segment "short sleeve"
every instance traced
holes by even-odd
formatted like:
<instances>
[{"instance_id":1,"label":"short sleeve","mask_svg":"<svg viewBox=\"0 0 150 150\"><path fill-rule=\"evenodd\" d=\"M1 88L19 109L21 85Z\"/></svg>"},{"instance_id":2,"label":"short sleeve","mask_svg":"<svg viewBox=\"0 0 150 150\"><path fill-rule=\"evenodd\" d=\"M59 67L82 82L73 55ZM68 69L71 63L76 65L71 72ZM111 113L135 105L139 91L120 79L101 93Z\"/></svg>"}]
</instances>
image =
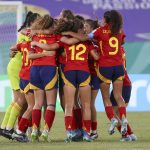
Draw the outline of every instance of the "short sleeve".
<instances>
[{"instance_id":1,"label":"short sleeve","mask_svg":"<svg viewBox=\"0 0 150 150\"><path fill-rule=\"evenodd\" d=\"M98 40L100 39L101 32L101 28L100 27L98 28L93 31L92 30L93 35L93 39Z\"/></svg>"}]
</instances>

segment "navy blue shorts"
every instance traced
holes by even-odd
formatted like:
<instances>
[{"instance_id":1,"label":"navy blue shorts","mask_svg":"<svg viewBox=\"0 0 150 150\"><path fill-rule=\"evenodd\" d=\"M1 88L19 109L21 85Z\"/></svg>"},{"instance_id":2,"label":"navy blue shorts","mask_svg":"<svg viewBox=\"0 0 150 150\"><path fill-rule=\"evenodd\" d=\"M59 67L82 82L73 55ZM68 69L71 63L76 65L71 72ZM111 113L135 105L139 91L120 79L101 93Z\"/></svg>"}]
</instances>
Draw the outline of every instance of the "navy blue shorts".
<instances>
[{"instance_id":1,"label":"navy blue shorts","mask_svg":"<svg viewBox=\"0 0 150 150\"><path fill-rule=\"evenodd\" d=\"M45 90L49 90L54 88L58 88L58 71L56 67L57 66L32 66L30 72L30 88L34 90L39 89Z\"/></svg>"},{"instance_id":2,"label":"navy blue shorts","mask_svg":"<svg viewBox=\"0 0 150 150\"><path fill-rule=\"evenodd\" d=\"M98 76L96 75L91 75L91 86L92 90L98 90L100 87L100 80Z\"/></svg>"},{"instance_id":3,"label":"navy blue shorts","mask_svg":"<svg viewBox=\"0 0 150 150\"><path fill-rule=\"evenodd\" d=\"M99 67L98 71L97 72L98 76L101 80L102 82L109 83L114 82L116 80L123 80L124 76L124 69L123 65L121 65L119 66L105 67Z\"/></svg>"},{"instance_id":4,"label":"navy blue shorts","mask_svg":"<svg viewBox=\"0 0 150 150\"><path fill-rule=\"evenodd\" d=\"M130 86L123 86L122 95L123 98L126 104L128 104L130 99L131 93L131 91L132 87ZM110 98L111 101L113 106L117 106L117 103L114 97L113 92L112 90Z\"/></svg>"},{"instance_id":5,"label":"navy blue shorts","mask_svg":"<svg viewBox=\"0 0 150 150\"><path fill-rule=\"evenodd\" d=\"M90 73L85 71L77 70L72 70L64 72L64 78L63 78L65 85L71 86L76 88L79 87L90 85L91 77L90 78Z\"/></svg>"},{"instance_id":6,"label":"navy blue shorts","mask_svg":"<svg viewBox=\"0 0 150 150\"><path fill-rule=\"evenodd\" d=\"M33 90L30 89L30 84L29 80L20 79L20 89L21 93L27 94L25 93L29 92L33 93Z\"/></svg>"}]
</instances>

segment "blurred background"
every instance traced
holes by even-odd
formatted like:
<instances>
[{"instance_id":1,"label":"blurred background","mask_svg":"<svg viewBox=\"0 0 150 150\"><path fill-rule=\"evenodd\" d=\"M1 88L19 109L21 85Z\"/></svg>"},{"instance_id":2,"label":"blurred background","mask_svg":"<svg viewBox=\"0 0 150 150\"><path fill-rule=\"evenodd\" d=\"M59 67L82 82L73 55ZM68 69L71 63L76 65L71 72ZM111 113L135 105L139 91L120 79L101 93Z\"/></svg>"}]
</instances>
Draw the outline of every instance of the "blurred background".
<instances>
[{"instance_id":1,"label":"blurred background","mask_svg":"<svg viewBox=\"0 0 150 150\"><path fill-rule=\"evenodd\" d=\"M115 9L121 12L124 20L123 28L126 35L126 42L124 46L126 51L127 59L127 69L131 79L132 83L132 93L130 103L128 109L130 111L150 111L150 26L150 0L124 0L126 1L118 0L32 0L12 1L1 0L0 3L0 94L0 111L5 111L7 107L12 99L12 93L9 85L9 81L7 75L7 65L9 61L9 50L10 46L16 43L17 37L17 29L21 26L25 15L29 10L42 14L40 15L49 13L52 17L58 17L60 12L64 9L70 9L76 14L82 15L86 18L98 19L101 20L104 12L108 10ZM104 110L100 93L97 97L96 106L98 111L104 111ZM57 106L57 110L61 111L58 98Z\"/></svg>"}]
</instances>

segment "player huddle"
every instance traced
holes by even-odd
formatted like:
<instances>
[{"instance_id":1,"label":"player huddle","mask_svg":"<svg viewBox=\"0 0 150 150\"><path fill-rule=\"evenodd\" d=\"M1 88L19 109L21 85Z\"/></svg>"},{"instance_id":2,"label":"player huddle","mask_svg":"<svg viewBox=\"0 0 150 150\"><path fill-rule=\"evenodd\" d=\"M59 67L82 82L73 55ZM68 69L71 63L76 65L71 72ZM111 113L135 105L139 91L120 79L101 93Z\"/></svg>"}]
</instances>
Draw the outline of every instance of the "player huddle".
<instances>
[{"instance_id":1,"label":"player huddle","mask_svg":"<svg viewBox=\"0 0 150 150\"><path fill-rule=\"evenodd\" d=\"M9 139L14 139L20 142L37 141L42 140L49 141L49 133L52 127L55 115L57 91L59 88L59 95L62 108L64 112L64 119L67 138L66 137L66 142L71 141L78 141L82 140L90 142L98 138L97 129L97 120L95 104L95 100L100 88L105 109L107 116L110 121L110 126L108 131L111 136L115 131L116 127L121 134L121 141L134 141L137 139L132 130L126 118L126 107L129 101L131 92L131 83L126 70L125 63L125 52L123 47L125 35L122 29L122 17L119 12L113 10L105 12L100 26L97 21L89 19L85 19L81 16L76 16L69 10L63 10L60 14L60 19L55 19L48 15L41 16L36 13L29 12L26 17L25 22L19 30L20 36L17 44L11 47L11 58L7 70L14 96L14 99L8 108L3 119L0 130L0 135L1 135ZM40 130L40 125L42 112L44 113L44 126L42 132ZM14 130L15 123L18 117L18 127ZM113 88L112 92L110 94L110 87L111 83ZM44 111L41 110L44 106Z\"/></svg>"}]
</instances>

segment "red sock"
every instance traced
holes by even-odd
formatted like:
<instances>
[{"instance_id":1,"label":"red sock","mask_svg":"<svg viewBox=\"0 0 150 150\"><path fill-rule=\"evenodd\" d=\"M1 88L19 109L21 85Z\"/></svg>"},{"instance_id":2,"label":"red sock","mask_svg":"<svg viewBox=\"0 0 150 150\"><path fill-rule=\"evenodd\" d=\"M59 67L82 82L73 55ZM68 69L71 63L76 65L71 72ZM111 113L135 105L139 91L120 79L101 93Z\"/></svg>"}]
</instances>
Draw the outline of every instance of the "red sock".
<instances>
[{"instance_id":1,"label":"red sock","mask_svg":"<svg viewBox=\"0 0 150 150\"><path fill-rule=\"evenodd\" d=\"M126 108L124 107L119 107L118 111L119 109L119 112L121 121L123 117L126 118Z\"/></svg>"},{"instance_id":2,"label":"red sock","mask_svg":"<svg viewBox=\"0 0 150 150\"><path fill-rule=\"evenodd\" d=\"M32 127L32 119L33 118L29 119L28 126L31 127Z\"/></svg>"},{"instance_id":3,"label":"red sock","mask_svg":"<svg viewBox=\"0 0 150 150\"><path fill-rule=\"evenodd\" d=\"M121 125L120 125L118 126L117 127L118 131L121 132Z\"/></svg>"},{"instance_id":4,"label":"red sock","mask_svg":"<svg viewBox=\"0 0 150 150\"><path fill-rule=\"evenodd\" d=\"M75 117L76 115L77 124L79 129L82 129L83 124L82 119L82 109L78 108L79 109L74 109Z\"/></svg>"},{"instance_id":5,"label":"red sock","mask_svg":"<svg viewBox=\"0 0 150 150\"><path fill-rule=\"evenodd\" d=\"M93 131L97 130L97 122L92 122L91 125L91 130Z\"/></svg>"},{"instance_id":6,"label":"red sock","mask_svg":"<svg viewBox=\"0 0 150 150\"><path fill-rule=\"evenodd\" d=\"M19 123L22 117L23 116L18 116L18 125L19 127Z\"/></svg>"},{"instance_id":7,"label":"red sock","mask_svg":"<svg viewBox=\"0 0 150 150\"><path fill-rule=\"evenodd\" d=\"M66 130L67 130L71 131L72 119L74 118L71 116L65 116L65 124Z\"/></svg>"},{"instance_id":8,"label":"red sock","mask_svg":"<svg viewBox=\"0 0 150 150\"><path fill-rule=\"evenodd\" d=\"M49 130L52 126L55 116L55 110L51 110L47 109L45 113L45 126L48 127Z\"/></svg>"},{"instance_id":9,"label":"red sock","mask_svg":"<svg viewBox=\"0 0 150 150\"><path fill-rule=\"evenodd\" d=\"M39 109L33 109L32 114L32 127L35 128L39 128L40 124L41 116L41 110Z\"/></svg>"},{"instance_id":10,"label":"red sock","mask_svg":"<svg viewBox=\"0 0 150 150\"><path fill-rule=\"evenodd\" d=\"M83 128L86 132L90 134L91 126L91 120L83 120Z\"/></svg>"},{"instance_id":11,"label":"red sock","mask_svg":"<svg viewBox=\"0 0 150 150\"><path fill-rule=\"evenodd\" d=\"M107 106L105 107L105 111L107 115L107 116L109 119L110 121L114 116L114 112L112 106Z\"/></svg>"},{"instance_id":12,"label":"red sock","mask_svg":"<svg viewBox=\"0 0 150 150\"><path fill-rule=\"evenodd\" d=\"M76 130L78 128L77 123L76 116L73 110L72 123L71 127L73 129L71 130Z\"/></svg>"},{"instance_id":13,"label":"red sock","mask_svg":"<svg viewBox=\"0 0 150 150\"><path fill-rule=\"evenodd\" d=\"M127 126L127 132L129 135L133 134L133 132L129 124Z\"/></svg>"},{"instance_id":14,"label":"red sock","mask_svg":"<svg viewBox=\"0 0 150 150\"><path fill-rule=\"evenodd\" d=\"M19 124L18 128L21 132L26 133L26 131L28 127L28 119L24 118L22 118L19 123Z\"/></svg>"}]
</instances>

